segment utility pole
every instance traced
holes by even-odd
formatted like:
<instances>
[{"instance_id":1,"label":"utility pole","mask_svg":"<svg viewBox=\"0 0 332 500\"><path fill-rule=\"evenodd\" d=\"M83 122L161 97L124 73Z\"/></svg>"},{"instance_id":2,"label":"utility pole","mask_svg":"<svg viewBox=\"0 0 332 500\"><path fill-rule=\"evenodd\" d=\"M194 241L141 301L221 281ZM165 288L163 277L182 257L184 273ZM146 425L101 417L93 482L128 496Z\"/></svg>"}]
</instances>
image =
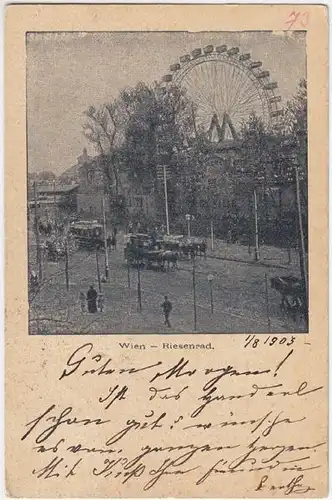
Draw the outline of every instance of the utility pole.
<instances>
[{"instance_id":1,"label":"utility pole","mask_svg":"<svg viewBox=\"0 0 332 500\"><path fill-rule=\"evenodd\" d=\"M214 250L214 233L213 220L211 220L210 228L211 232L211 249Z\"/></svg>"},{"instance_id":2,"label":"utility pole","mask_svg":"<svg viewBox=\"0 0 332 500\"><path fill-rule=\"evenodd\" d=\"M194 103L192 103L191 110L192 117L193 123L194 133L195 137L197 137L197 133L196 120L195 114Z\"/></svg>"},{"instance_id":3,"label":"utility pole","mask_svg":"<svg viewBox=\"0 0 332 500\"><path fill-rule=\"evenodd\" d=\"M265 290L266 306L266 310L268 327L268 331L271 332L271 328L270 311L269 303L268 286L268 282L267 273L265 273Z\"/></svg>"},{"instance_id":4,"label":"utility pole","mask_svg":"<svg viewBox=\"0 0 332 500\"><path fill-rule=\"evenodd\" d=\"M196 300L196 279L195 260L195 256L193 252L192 256L193 264L192 272L193 286L193 291L194 317L194 331L198 330L197 329L197 319Z\"/></svg>"},{"instance_id":5,"label":"utility pole","mask_svg":"<svg viewBox=\"0 0 332 500\"><path fill-rule=\"evenodd\" d=\"M99 293L101 293L101 279L100 275L99 260L99 253L98 244L96 247L96 265L97 273L98 283Z\"/></svg>"},{"instance_id":6,"label":"utility pole","mask_svg":"<svg viewBox=\"0 0 332 500\"><path fill-rule=\"evenodd\" d=\"M39 233L38 222L39 224L38 209L38 204L37 193L36 180L34 183L34 198L35 218L34 222L35 228L36 250L37 265L38 269L38 273L39 283L41 282L42 278L42 270L41 251Z\"/></svg>"},{"instance_id":7,"label":"utility pole","mask_svg":"<svg viewBox=\"0 0 332 500\"><path fill-rule=\"evenodd\" d=\"M166 167L167 166L163 165L163 171L164 185L165 203L166 220L166 224L167 234L168 236L170 234L169 225L169 219L168 204L168 200L167 181L167 176Z\"/></svg>"},{"instance_id":8,"label":"utility pole","mask_svg":"<svg viewBox=\"0 0 332 500\"><path fill-rule=\"evenodd\" d=\"M210 298L211 314L215 313L214 312L214 308L213 293L213 285L212 287L214 277L211 273L210 275L209 273L208 278L207 277L210 287Z\"/></svg>"},{"instance_id":9,"label":"utility pole","mask_svg":"<svg viewBox=\"0 0 332 500\"><path fill-rule=\"evenodd\" d=\"M128 288L132 287L131 286L130 277L130 264L128 258L127 259L127 272Z\"/></svg>"},{"instance_id":10,"label":"utility pole","mask_svg":"<svg viewBox=\"0 0 332 500\"><path fill-rule=\"evenodd\" d=\"M55 185L56 181L54 179L53 182L53 196L54 212L54 219L56 223L57 217L57 210L56 193L56 188L55 190L56 183Z\"/></svg>"},{"instance_id":11,"label":"utility pole","mask_svg":"<svg viewBox=\"0 0 332 500\"><path fill-rule=\"evenodd\" d=\"M260 257L259 256L259 242L258 223L258 218L257 199L257 195L256 186L254 189L253 195L254 193L254 209L255 229L255 261L258 261Z\"/></svg>"},{"instance_id":12,"label":"utility pole","mask_svg":"<svg viewBox=\"0 0 332 500\"><path fill-rule=\"evenodd\" d=\"M137 287L138 305L137 303L138 312L141 312L142 310L141 292L141 288L140 269L140 260L138 255L137 260L137 266L138 276Z\"/></svg>"},{"instance_id":13,"label":"utility pole","mask_svg":"<svg viewBox=\"0 0 332 500\"><path fill-rule=\"evenodd\" d=\"M299 249L300 267L302 280L304 288L304 297L305 315L306 323L308 323L308 297L306 259L305 245L303 229L302 215L300 193L300 187L299 180L298 165L294 164L295 176L296 198L298 217L298 223L299 235L298 233L299 241Z\"/></svg>"},{"instance_id":14,"label":"utility pole","mask_svg":"<svg viewBox=\"0 0 332 500\"><path fill-rule=\"evenodd\" d=\"M108 281L109 275L109 257L108 252L107 233L106 217L105 208L105 197L103 194L102 198L102 202L103 222L104 241L105 251L105 277Z\"/></svg>"},{"instance_id":15,"label":"utility pole","mask_svg":"<svg viewBox=\"0 0 332 500\"><path fill-rule=\"evenodd\" d=\"M66 288L68 292L69 290L69 259L68 244L68 240L66 237L65 242L65 270L66 284Z\"/></svg>"}]
</instances>

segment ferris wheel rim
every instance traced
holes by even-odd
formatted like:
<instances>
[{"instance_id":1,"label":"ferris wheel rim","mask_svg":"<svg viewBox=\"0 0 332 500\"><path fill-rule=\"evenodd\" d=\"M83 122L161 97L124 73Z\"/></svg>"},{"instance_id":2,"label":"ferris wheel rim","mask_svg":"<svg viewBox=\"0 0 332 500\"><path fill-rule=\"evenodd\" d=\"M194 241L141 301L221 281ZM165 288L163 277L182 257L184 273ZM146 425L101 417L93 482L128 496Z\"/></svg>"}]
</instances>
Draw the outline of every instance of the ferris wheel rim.
<instances>
[{"instance_id":1,"label":"ferris wheel rim","mask_svg":"<svg viewBox=\"0 0 332 500\"><path fill-rule=\"evenodd\" d=\"M263 120L269 127L282 112L279 106L281 100L280 96L276 95L275 90L278 86L277 82L270 80L270 73L262 68L262 61L252 61L249 53L244 54L239 51L238 47L233 47L227 51L226 45L222 53L218 52L216 46L210 46L209 54L204 51L207 49L195 49L192 53L199 51L201 53L194 55L186 54L179 57L179 62L170 66L171 74L166 76L166 80L167 84L182 85L188 74L196 68L205 64L213 63L213 62L226 64L237 68L245 77L249 79L256 90L262 104L262 108L264 117Z\"/></svg>"}]
</instances>

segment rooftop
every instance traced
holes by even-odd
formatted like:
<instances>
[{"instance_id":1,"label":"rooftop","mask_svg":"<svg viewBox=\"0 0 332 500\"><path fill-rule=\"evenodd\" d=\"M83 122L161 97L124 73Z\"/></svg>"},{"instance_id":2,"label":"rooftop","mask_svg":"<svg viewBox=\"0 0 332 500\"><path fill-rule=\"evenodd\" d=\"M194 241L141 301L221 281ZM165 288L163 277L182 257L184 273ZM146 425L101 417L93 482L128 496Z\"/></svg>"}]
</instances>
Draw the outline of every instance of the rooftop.
<instances>
[{"instance_id":1,"label":"rooftop","mask_svg":"<svg viewBox=\"0 0 332 500\"><path fill-rule=\"evenodd\" d=\"M38 193L40 193L57 194L55 193L64 194L69 193L77 189L79 185L77 184L65 185L52 183L48 184L44 183L46 184L41 184L37 185L37 189Z\"/></svg>"}]
</instances>

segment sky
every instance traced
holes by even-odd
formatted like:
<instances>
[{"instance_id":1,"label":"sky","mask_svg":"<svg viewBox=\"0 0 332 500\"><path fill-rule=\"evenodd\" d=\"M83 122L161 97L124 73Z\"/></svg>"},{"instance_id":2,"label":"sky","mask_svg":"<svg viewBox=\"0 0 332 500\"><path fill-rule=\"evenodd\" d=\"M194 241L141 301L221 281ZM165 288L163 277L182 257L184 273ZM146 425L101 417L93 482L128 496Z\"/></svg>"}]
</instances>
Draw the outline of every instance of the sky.
<instances>
[{"instance_id":1,"label":"sky","mask_svg":"<svg viewBox=\"0 0 332 500\"><path fill-rule=\"evenodd\" d=\"M242 53L250 52L252 60L262 60L264 70L269 70L272 79L278 82L279 93L282 97L282 102L286 103L296 91L298 81L306 76L306 60L305 37L304 32L210 32L206 33L174 32L145 32L59 33L31 33L27 35L27 102L28 124L28 167L31 172L50 170L58 175L74 164L85 146L90 154L95 154L94 149L83 136L84 111L91 105L97 106L109 102L116 97L122 88L135 86L140 80L149 83L161 80L162 76L168 73L170 65L178 61L180 56L191 52L193 48L225 44L229 47L238 46Z\"/></svg>"}]
</instances>

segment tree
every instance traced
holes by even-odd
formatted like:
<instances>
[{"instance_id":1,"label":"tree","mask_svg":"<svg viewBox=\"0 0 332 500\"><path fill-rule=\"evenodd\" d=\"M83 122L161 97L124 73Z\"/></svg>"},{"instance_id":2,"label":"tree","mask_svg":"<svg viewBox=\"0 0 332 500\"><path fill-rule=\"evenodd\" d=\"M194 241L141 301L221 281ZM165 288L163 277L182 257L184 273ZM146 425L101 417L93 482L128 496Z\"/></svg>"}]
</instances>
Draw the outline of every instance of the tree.
<instances>
[{"instance_id":1,"label":"tree","mask_svg":"<svg viewBox=\"0 0 332 500\"><path fill-rule=\"evenodd\" d=\"M191 103L187 98L184 90L174 86L166 89L155 83L152 87L140 82L134 89L126 89L121 94L122 105L127 117L127 125L125 131L125 142L127 153L128 170L134 179L140 184L155 182L156 176L156 165L172 165L172 175L176 175L177 164L175 160L177 151L182 148L185 140L193 131L194 127L191 112Z\"/></svg>"},{"instance_id":2,"label":"tree","mask_svg":"<svg viewBox=\"0 0 332 500\"><path fill-rule=\"evenodd\" d=\"M108 181L108 186L105 186L106 191L110 191L110 186L114 183L116 201L119 195L119 171L118 164L115 160L116 155L116 151L123 139L123 119L120 107L118 101L116 101L103 105L98 108L91 106L84 112L87 120L83 127L83 134L95 147L100 156L100 161L103 167L104 172Z\"/></svg>"},{"instance_id":3,"label":"tree","mask_svg":"<svg viewBox=\"0 0 332 500\"><path fill-rule=\"evenodd\" d=\"M292 100L288 102L285 108L282 121L282 125L283 135L288 135L293 139L294 145L294 154L299 165L300 172L299 173L307 188L307 133L308 129L307 120L307 83L305 79L303 79L299 82L297 91ZM302 194L305 195L304 191Z\"/></svg>"}]
</instances>

